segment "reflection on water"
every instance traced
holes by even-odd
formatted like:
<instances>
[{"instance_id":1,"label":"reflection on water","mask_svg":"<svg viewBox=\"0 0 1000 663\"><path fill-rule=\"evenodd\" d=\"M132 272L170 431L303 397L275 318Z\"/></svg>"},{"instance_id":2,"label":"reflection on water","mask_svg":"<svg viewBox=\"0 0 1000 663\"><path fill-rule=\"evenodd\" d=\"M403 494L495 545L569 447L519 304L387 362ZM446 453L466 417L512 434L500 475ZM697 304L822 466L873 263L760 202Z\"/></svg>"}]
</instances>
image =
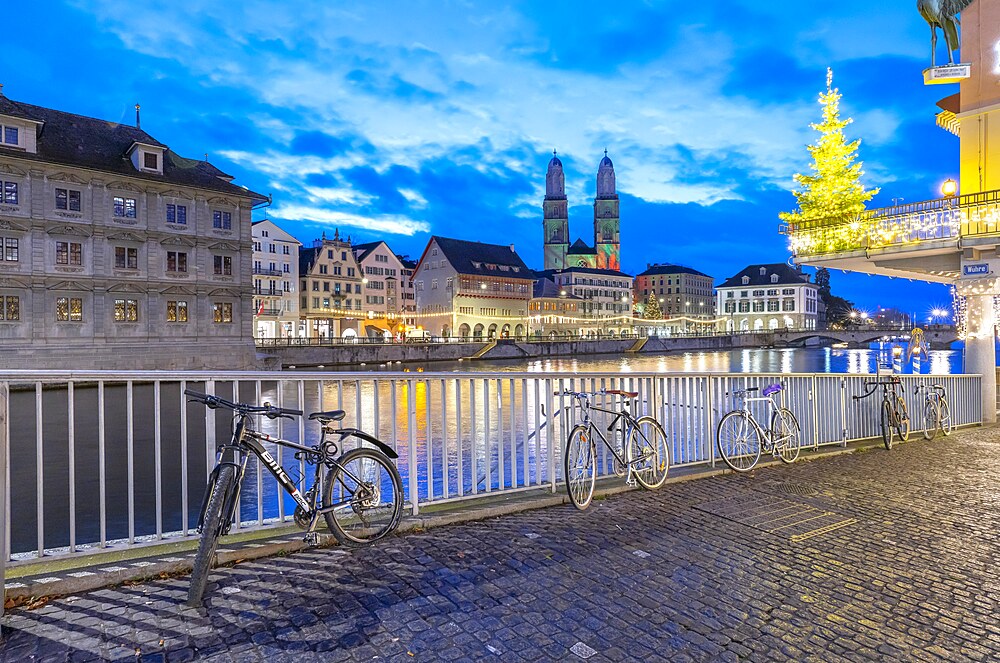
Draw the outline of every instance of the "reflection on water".
<instances>
[{"instance_id":1,"label":"reflection on water","mask_svg":"<svg viewBox=\"0 0 1000 663\"><path fill-rule=\"evenodd\" d=\"M892 362L891 350L887 347L880 349L813 348L752 349L655 354L567 356L535 359L490 360L445 362L407 365L410 370L461 372L598 372L623 373L665 372L786 373L841 373L864 374L875 373L878 365ZM927 359L917 359L901 368L901 373L950 374L962 373L962 350L931 350ZM399 365L383 365L376 370L401 370Z\"/></svg>"}]
</instances>

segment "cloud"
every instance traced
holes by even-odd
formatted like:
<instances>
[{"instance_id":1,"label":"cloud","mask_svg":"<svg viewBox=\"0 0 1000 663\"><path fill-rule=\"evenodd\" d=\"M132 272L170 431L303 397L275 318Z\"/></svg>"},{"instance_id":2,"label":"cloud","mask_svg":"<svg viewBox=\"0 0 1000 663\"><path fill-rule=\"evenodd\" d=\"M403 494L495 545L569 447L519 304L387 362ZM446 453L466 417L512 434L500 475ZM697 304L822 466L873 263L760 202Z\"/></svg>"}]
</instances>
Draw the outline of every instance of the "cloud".
<instances>
[{"instance_id":1,"label":"cloud","mask_svg":"<svg viewBox=\"0 0 1000 663\"><path fill-rule=\"evenodd\" d=\"M301 225L320 227L354 228L376 233L384 233L409 236L419 232L428 232L429 226L426 222L399 216L384 215L375 217L363 216L336 211L325 208L296 204L282 204L270 209L270 216L280 219L297 222Z\"/></svg>"}]
</instances>

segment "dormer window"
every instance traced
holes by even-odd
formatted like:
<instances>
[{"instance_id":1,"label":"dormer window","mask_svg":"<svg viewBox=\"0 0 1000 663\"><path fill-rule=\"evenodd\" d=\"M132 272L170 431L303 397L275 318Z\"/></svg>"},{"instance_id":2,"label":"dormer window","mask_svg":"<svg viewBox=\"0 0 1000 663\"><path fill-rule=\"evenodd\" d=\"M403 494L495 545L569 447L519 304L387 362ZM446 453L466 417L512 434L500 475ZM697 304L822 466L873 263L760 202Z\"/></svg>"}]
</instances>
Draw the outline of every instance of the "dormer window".
<instances>
[{"instance_id":1,"label":"dormer window","mask_svg":"<svg viewBox=\"0 0 1000 663\"><path fill-rule=\"evenodd\" d=\"M745 285L749 284L750 278L749 276L744 276L743 275L742 280L743 285Z\"/></svg>"},{"instance_id":2,"label":"dormer window","mask_svg":"<svg viewBox=\"0 0 1000 663\"><path fill-rule=\"evenodd\" d=\"M760 275L762 276L766 275L766 271L767 271L765 267L760 267Z\"/></svg>"},{"instance_id":3,"label":"dormer window","mask_svg":"<svg viewBox=\"0 0 1000 663\"><path fill-rule=\"evenodd\" d=\"M779 279L779 276L776 274L772 274L771 277L771 282L773 283L777 283Z\"/></svg>"},{"instance_id":4,"label":"dormer window","mask_svg":"<svg viewBox=\"0 0 1000 663\"><path fill-rule=\"evenodd\" d=\"M19 137L20 132L19 127L3 125L0 134L0 140L2 140L3 144L16 146L20 146Z\"/></svg>"},{"instance_id":5,"label":"dormer window","mask_svg":"<svg viewBox=\"0 0 1000 663\"><path fill-rule=\"evenodd\" d=\"M144 168L154 170L159 170L159 159L157 154L149 152L143 152L143 160Z\"/></svg>"},{"instance_id":6,"label":"dormer window","mask_svg":"<svg viewBox=\"0 0 1000 663\"><path fill-rule=\"evenodd\" d=\"M129 157L134 167L139 171L162 174L163 157L165 148L162 146L137 142L132 145L129 151Z\"/></svg>"}]
</instances>

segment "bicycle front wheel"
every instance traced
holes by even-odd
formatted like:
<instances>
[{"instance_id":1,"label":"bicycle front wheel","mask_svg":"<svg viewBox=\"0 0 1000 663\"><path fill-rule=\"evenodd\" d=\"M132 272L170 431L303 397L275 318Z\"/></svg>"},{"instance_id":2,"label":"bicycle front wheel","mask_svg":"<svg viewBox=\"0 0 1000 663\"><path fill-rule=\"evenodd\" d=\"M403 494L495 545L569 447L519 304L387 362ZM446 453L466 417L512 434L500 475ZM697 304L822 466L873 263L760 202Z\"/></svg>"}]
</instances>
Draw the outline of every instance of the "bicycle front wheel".
<instances>
[{"instance_id":1,"label":"bicycle front wheel","mask_svg":"<svg viewBox=\"0 0 1000 663\"><path fill-rule=\"evenodd\" d=\"M949 405L946 399L941 398L939 403L940 413L940 426L943 434L946 436L950 435L953 429L953 424Z\"/></svg>"},{"instance_id":2,"label":"bicycle front wheel","mask_svg":"<svg viewBox=\"0 0 1000 663\"><path fill-rule=\"evenodd\" d=\"M329 509L323 515L330 530L342 545L362 545L371 543L383 537L398 526L403 506L403 494L401 478L395 466L390 459L380 452L369 448L357 448L344 453L327 474L323 495L322 508Z\"/></svg>"},{"instance_id":3,"label":"bicycle front wheel","mask_svg":"<svg viewBox=\"0 0 1000 663\"><path fill-rule=\"evenodd\" d=\"M897 396L896 403L896 413L897 417L896 430L901 441L907 441L910 430L910 420L905 401L901 396Z\"/></svg>"},{"instance_id":4,"label":"bicycle front wheel","mask_svg":"<svg viewBox=\"0 0 1000 663\"><path fill-rule=\"evenodd\" d=\"M751 470L759 460L761 452L760 435L757 427L746 412L735 410L726 414L719 423L717 430L717 444L721 457L730 468L737 472L746 472Z\"/></svg>"},{"instance_id":5,"label":"bicycle front wheel","mask_svg":"<svg viewBox=\"0 0 1000 663\"><path fill-rule=\"evenodd\" d=\"M577 509L582 510L587 508L593 496L596 474L596 448L588 428L582 425L578 425L572 430L567 442L564 459L565 478L569 499Z\"/></svg>"},{"instance_id":6,"label":"bicycle front wheel","mask_svg":"<svg viewBox=\"0 0 1000 663\"><path fill-rule=\"evenodd\" d=\"M892 446L892 438L893 414L891 405L887 400L883 400L882 404L881 425L881 433L886 450L891 450Z\"/></svg>"},{"instance_id":7,"label":"bicycle front wheel","mask_svg":"<svg viewBox=\"0 0 1000 663\"><path fill-rule=\"evenodd\" d=\"M928 440L932 439L935 435L939 424L939 408L935 402L929 400L925 402L923 410L923 436Z\"/></svg>"},{"instance_id":8,"label":"bicycle front wheel","mask_svg":"<svg viewBox=\"0 0 1000 663\"><path fill-rule=\"evenodd\" d=\"M661 425L652 416L643 416L637 420L627 442L626 460L639 484L647 489L656 489L663 485L666 480L670 461L666 435Z\"/></svg>"},{"instance_id":9,"label":"bicycle front wheel","mask_svg":"<svg viewBox=\"0 0 1000 663\"><path fill-rule=\"evenodd\" d=\"M187 602L188 606L201 607L209 572L214 563L215 553L220 535L226 523L223 523L223 513L226 500L235 483L235 468L231 465L222 465L219 470L214 483L209 486L210 492L201 524L199 546L194 560Z\"/></svg>"},{"instance_id":10,"label":"bicycle front wheel","mask_svg":"<svg viewBox=\"0 0 1000 663\"><path fill-rule=\"evenodd\" d=\"M786 463L792 463L797 459L800 453L801 439L801 431L800 426L792 412L786 408L780 408L772 414L770 429L771 438L781 460Z\"/></svg>"}]
</instances>

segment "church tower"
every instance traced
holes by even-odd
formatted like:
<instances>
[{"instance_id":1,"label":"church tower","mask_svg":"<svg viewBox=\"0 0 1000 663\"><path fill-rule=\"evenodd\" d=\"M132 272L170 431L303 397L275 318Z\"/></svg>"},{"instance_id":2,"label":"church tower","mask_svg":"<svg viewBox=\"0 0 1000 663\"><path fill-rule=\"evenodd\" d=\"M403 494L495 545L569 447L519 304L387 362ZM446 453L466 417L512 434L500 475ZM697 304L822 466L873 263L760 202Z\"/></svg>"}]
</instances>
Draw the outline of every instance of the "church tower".
<instances>
[{"instance_id":1,"label":"church tower","mask_svg":"<svg viewBox=\"0 0 1000 663\"><path fill-rule=\"evenodd\" d=\"M566 257L569 246L569 235L567 198L565 194L565 178L562 164L553 149L553 156L549 163L546 178L546 193L543 205L544 257L544 270L565 269L566 265Z\"/></svg>"},{"instance_id":2,"label":"church tower","mask_svg":"<svg viewBox=\"0 0 1000 663\"><path fill-rule=\"evenodd\" d=\"M594 203L594 245L596 252L596 266L600 269L621 270L619 201L617 193L614 167L605 149L605 155L600 163L597 175L597 193Z\"/></svg>"}]
</instances>

